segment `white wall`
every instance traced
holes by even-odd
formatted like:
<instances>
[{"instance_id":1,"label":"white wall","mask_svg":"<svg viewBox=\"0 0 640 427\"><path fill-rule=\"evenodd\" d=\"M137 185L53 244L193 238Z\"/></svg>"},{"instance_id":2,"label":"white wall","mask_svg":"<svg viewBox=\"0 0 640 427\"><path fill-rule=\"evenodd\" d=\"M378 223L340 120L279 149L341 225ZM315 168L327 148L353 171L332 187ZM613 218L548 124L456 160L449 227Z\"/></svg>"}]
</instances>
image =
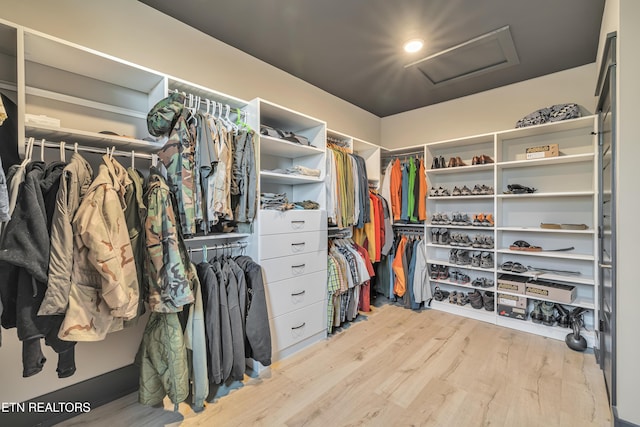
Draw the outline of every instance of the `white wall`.
<instances>
[{"instance_id":1,"label":"white wall","mask_svg":"<svg viewBox=\"0 0 640 427\"><path fill-rule=\"evenodd\" d=\"M0 0L1 18L157 70L245 100L260 97L328 122L329 128L374 143L379 143L379 121L378 117L289 74L206 35L137 1L126 0L93 1L79 0Z\"/></svg>"},{"instance_id":2,"label":"white wall","mask_svg":"<svg viewBox=\"0 0 640 427\"><path fill-rule=\"evenodd\" d=\"M617 409L620 419L640 425L640 401L637 387L640 382L640 370L637 363L640 352L640 342L638 328L640 324L640 286L637 267L638 262L637 251L640 235L638 217L640 210L638 183L640 176L638 169L638 162L640 158L640 127L638 101L640 97L640 58L637 47L640 40L640 28L638 24L640 17L640 3L636 0L608 0L606 5L616 8L619 3L618 60L617 72L618 80L618 130L617 177L618 181L617 226L617 292Z\"/></svg>"},{"instance_id":3,"label":"white wall","mask_svg":"<svg viewBox=\"0 0 640 427\"><path fill-rule=\"evenodd\" d=\"M387 117L381 118L381 140L384 147L393 148L432 142L514 128L516 122L524 116L540 108L559 103L576 102L592 113L595 106L595 63L587 65L559 72L434 105Z\"/></svg>"}]
</instances>

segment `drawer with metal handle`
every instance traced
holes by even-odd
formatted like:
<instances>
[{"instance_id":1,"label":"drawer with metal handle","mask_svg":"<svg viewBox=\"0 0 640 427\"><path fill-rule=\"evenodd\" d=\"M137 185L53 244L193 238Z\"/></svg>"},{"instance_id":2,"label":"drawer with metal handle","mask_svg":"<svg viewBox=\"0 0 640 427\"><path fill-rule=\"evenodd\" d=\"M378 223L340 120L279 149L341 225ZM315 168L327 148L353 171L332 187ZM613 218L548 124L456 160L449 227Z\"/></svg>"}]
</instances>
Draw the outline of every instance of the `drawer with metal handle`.
<instances>
[{"instance_id":1,"label":"drawer with metal handle","mask_svg":"<svg viewBox=\"0 0 640 427\"><path fill-rule=\"evenodd\" d=\"M326 327L325 322L326 302L322 301L311 305L307 307L275 317L269 321L271 330L273 352L284 349L316 334L323 331Z\"/></svg>"},{"instance_id":2,"label":"drawer with metal handle","mask_svg":"<svg viewBox=\"0 0 640 427\"><path fill-rule=\"evenodd\" d=\"M319 251L263 260L259 261L263 268L264 275L267 284L291 278L294 278L316 272L324 271L326 275L327 263L327 252L326 251Z\"/></svg>"},{"instance_id":3,"label":"drawer with metal handle","mask_svg":"<svg viewBox=\"0 0 640 427\"><path fill-rule=\"evenodd\" d=\"M327 286L327 278L325 270L306 275L275 282L268 282L265 287L269 317L272 318L310 305L317 302L326 300Z\"/></svg>"},{"instance_id":4,"label":"drawer with metal handle","mask_svg":"<svg viewBox=\"0 0 640 427\"><path fill-rule=\"evenodd\" d=\"M293 210L287 211L265 210L261 210L259 214L259 223L260 235L267 235L315 231L327 231L327 220L326 211L320 210Z\"/></svg>"},{"instance_id":5,"label":"drawer with metal handle","mask_svg":"<svg viewBox=\"0 0 640 427\"><path fill-rule=\"evenodd\" d=\"M291 233L286 234L272 235L260 239L260 260L311 252L323 251L327 251L327 237L322 235L316 231L311 232Z\"/></svg>"}]
</instances>

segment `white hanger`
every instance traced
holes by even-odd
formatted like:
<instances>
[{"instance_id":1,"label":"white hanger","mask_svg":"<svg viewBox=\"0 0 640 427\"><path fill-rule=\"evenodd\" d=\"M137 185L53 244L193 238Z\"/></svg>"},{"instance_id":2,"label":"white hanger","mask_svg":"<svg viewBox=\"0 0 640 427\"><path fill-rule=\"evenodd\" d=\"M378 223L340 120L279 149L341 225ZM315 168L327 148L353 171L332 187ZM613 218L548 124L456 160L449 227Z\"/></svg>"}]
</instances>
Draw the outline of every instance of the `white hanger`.
<instances>
[{"instance_id":1,"label":"white hanger","mask_svg":"<svg viewBox=\"0 0 640 427\"><path fill-rule=\"evenodd\" d=\"M135 169L135 154L134 150L131 150L131 167L134 171Z\"/></svg>"},{"instance_id":2,"label":"white hanger","mask_svg":"<svg viewBox=\"0 0 640 427\"><path fill-rule=\"evenodd\" d=\"M78 154L78 143L76 142L74 142L74 153L77 154Z\"/></svg>"},{"instance_id":3,"label":"white hanger","mask_svg":"<svg viewBox=\"0 0 640 427\"><path fill-rule=\"evenodd\" d=\"M46 161L44 159L44 152L45 140L43 137L40 142L40 161L42 162Z\"/></svg>"},{"instance_id":4,"label":"white hanger","mask_svg":"<svg viewBox=\"0 0 640 427\"><path fill-rule=\"evenodd\" d=\"M151 162L153 167L157 167L158 159L158 158L157 154L152 154L151 157Z\"/></svg>"},{"instance_id":5,"label":"white hanger","mask_svg":"<svg viewBox=\"0 0 640 427\"><path fill-rule=\"evenodd\" d=\"M61 141L60 144L60 160L64 162L66 161L65 149L66 143L63 141Z\"/></svg>"},{"instance_id":6,"label":"white hanger","mask_svg":"<svg viewBox=\"0 0 640 427\"><path fill-rule=\"evenodd\" d=\"M35 142L35 138L31 137L28 140L26 149L25 150L25 157L22 163L21 162L21 167L23 167L27 165L31 160L32 153L33 149L33 146Z\"/></svg>"},{"instance_id":7,"label":"white hanger","mask_svg":"<svg viewBox=\"0 0 640 427\"><path fill-rule=\"evenodd\" d=\"M204 263L205 262L208 260L208 249L206 245L207 244L203 244L202 249L202 254Z\"/></svg>"}]
</instances>

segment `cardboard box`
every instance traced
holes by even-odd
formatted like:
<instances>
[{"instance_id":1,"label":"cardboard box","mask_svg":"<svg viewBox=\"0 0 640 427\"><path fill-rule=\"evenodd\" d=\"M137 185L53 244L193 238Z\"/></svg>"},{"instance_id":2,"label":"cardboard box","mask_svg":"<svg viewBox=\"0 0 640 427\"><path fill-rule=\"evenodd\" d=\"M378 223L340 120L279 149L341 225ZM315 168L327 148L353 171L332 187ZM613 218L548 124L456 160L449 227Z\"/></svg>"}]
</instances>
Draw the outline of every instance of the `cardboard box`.
<instances>
[{"instance_id":1,"label":"cardboard box","mask_svg":"<svg viewBox=\"0 0 640 427\"><path fill-rule=\"evenodd\" d=\"M511 275L507 274L503 274L498 277L497 283L497 287L498 291L502 290L505 291L525 295L525 283L528 279L527 277Z\"/></svg>"},{"instance_id":2,"label":"cardboard box","mask_svg":"<svg viewBox=\"0 0 640 427\"><path fill-rule=\"evenodd\" d=\"M531 281L526 283L526 295L535 298L543 297L543 298L569 304L573 302L577 295L577 289L575 286L543 281Z\"/></svg>"},{"instance_id":3,"label":"cardboard box","mask_svg":"<svg viewBox=\"0 0 640 427\"><path fill-rule=\"evenodd\" d=\"M498 293L497 298L497 302L499 305L503 305L512 307L525 308L527 307L527 298L513 295Z\"/></svg>"},{"instance_id":4,"label":"cardboard box","mask_svg":"<svg viewBox=\"0 0 640 427\"><path fill-rule=\"evenodd\" d=\"M559 144L550 144L546 145L526 148L526 160L534 159L552 157L559 157Z\"/></svg>"},{"instance_id":5,"label":"cardboard box","mask_svg":"<svg viewBox=\"0 0 640 427\"><path fill-rule=\"evenodd\" d=\"M497 309L498 315L511 318L522 320L526 320L528 315L526 308L513 307L506 305L498 304Z\"/></svg>"}]
</instances>

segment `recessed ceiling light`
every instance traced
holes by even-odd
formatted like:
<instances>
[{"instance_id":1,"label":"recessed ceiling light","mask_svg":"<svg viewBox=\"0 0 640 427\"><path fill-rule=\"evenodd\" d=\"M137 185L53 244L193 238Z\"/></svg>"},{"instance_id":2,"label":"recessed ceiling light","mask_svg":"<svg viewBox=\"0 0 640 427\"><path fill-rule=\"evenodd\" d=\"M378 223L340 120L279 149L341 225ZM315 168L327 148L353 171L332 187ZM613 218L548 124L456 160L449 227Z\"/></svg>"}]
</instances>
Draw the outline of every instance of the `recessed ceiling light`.
<instances>
[{"instance_id":1,"label":"recessed ceiling light","mask_svg":"<svg viewBox=\"0 0 640 427\"><path fill-rule=\"evenodd\" d=\"M409 53L413 53L417 52L421 50L424 44L423 40L419 39L411 39L405 43L403 47L406 52Z\"/></svg>"}]
</instances>

